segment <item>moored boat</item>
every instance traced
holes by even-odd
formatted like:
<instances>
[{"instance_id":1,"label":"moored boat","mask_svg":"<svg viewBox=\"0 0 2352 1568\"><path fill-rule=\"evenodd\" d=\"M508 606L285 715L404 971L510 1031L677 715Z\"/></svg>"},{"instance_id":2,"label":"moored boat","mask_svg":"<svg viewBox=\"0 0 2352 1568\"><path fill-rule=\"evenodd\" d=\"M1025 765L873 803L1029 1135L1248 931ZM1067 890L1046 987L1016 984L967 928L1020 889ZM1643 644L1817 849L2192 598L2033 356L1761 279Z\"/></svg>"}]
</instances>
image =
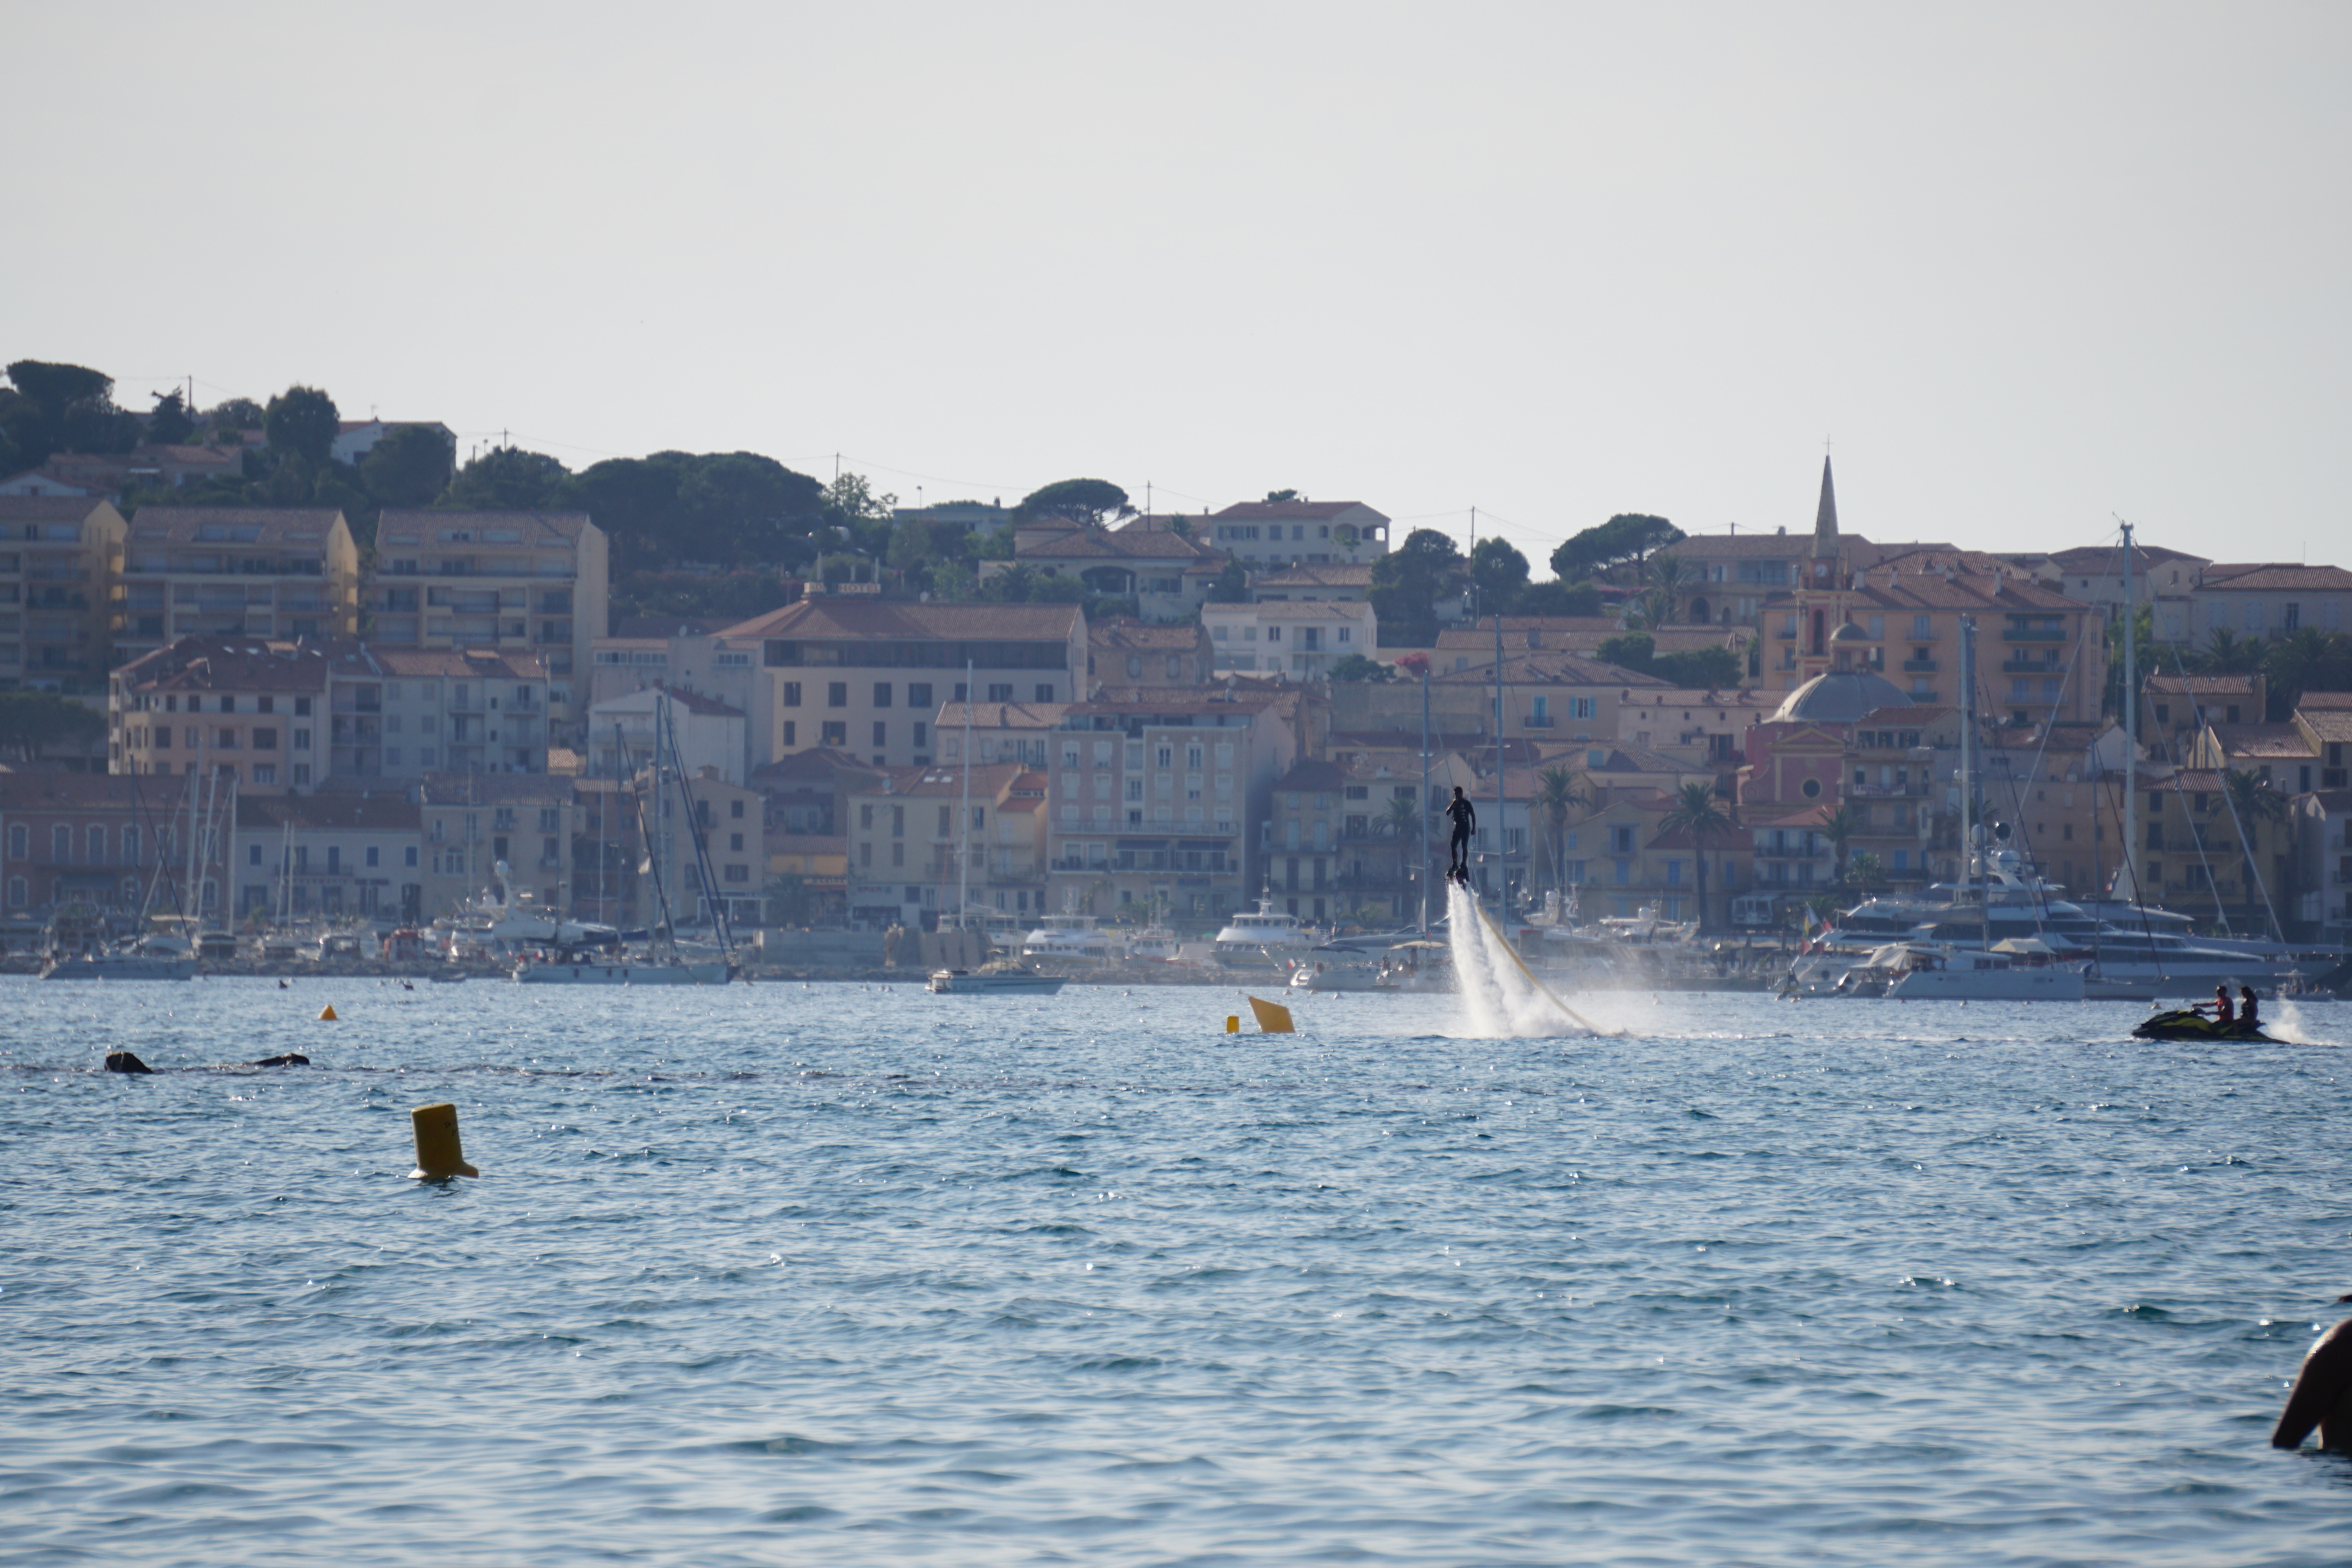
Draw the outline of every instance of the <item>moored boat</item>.
<instances>
[{"instance_id":1,"label":"moored boat","mask_svg":"<svg viewBox=\"0 0 2352 1568\"><path fill-rule=\"evenodd\" d=\"M944 969L932 972L926 986L933 994L978 995L1055 995L1066 982L1066 977L1045 975L1026 967L999 967L976 970Z\"/></svg>"}]
</instances>

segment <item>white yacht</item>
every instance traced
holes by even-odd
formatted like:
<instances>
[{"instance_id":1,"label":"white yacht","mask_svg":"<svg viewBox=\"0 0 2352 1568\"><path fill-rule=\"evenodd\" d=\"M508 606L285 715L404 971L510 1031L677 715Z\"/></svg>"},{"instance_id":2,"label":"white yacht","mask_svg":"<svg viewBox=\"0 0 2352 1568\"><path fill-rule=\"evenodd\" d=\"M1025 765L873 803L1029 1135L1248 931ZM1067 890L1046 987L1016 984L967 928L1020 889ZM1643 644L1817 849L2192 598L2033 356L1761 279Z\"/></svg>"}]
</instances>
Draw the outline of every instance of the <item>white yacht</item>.
<instances>
[{"instance_id":1,"label":"white yacht","mask_svg":"<svg viewBox=\"0 0 2352 1568\"><path fill-rule=\"evenodd\" d=\"M1220 962L1248 962L1299 956L1318 944L1318 938L1297 915L1276 909L1271 897L1262 897L1255 912L1237 912L1214 938L1213 950Z\"/></svg>"},{"instance_id":2,"label":"white yacht","mask_svg":"<svg viewBox=\"0 0 2352 1568\"><path fill-rule=\"evenodd\" d=\"M932 972L929 977L927 989L935 994L978 995L1055 995L1065 986L1067 977L1043 974L1028 967L985 967L980 970L943 969Z\"/></svg>"},{"instance_id":3,"label":"white yacht","mask_svg":"<svg viewBox=\"0 0 2352 1568\"><path fill-rule=\"evenodd\" d=\"M195 971L195 950L184 936L154 932L135 943L113 944L108 940L104 917L94 907L76 904L59 911L48 925L40 977L46 980L191 980Z\"/></svg>"},{"instance_id":4,"label":"white yacht","mask_svg":"<svg viewBox=\"0 0 2352 1568\"><path fill-rule=\"evenodd\" d=\"M1181 945L1178 935L1166 926L1154 924L1137 931L1127 942L1127 956L1130 961L1173 962L1179 958Z\"/></svg>"},{"instance_id":5,"label":"white yacht","mask_svg":"<svg viewBox=\"0 0 2352 1568\"><path fill-rule=\"evenodd\" d=\"M1111 935L1100 929L1093 916L1066 914L1044 915L1039 925L1030 931L1023 941L1023 956L1065 962L1108 963L1118 957L1119 946Z\"/></svg>"},{"instance_id":6,"label":"white yacht","mask_svg":"<svg viewBox=\"0 0 2352 1568\"><path fill-rule=\"evenodd\" d=\"M2080 1001L2085 998L2085 964L2025 960L2009 953L1948 948L1938 951L1913 951L1908 967L1885 991L1889 1000L1973 1000Z\"/></svg>"}]
</instances>

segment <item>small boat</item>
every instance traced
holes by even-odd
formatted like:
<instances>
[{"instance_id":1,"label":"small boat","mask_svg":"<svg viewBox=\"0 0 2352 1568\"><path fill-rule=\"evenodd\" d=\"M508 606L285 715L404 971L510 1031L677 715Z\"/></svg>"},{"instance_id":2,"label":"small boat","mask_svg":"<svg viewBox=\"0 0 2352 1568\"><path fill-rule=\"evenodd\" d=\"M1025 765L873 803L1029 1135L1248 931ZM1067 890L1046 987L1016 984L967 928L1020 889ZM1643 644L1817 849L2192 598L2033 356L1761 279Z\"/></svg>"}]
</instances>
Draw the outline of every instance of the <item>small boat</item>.
<instances>
[{"instance_id":1,"label":"small boat","mask_svg":"<svg viewBox=\"0 0 2352 1568\"><path fill-rule=\"evenodd\" d=\"M1024 967L1003 967L975 970L942 969L931 972L926 988L933 994L980 995L1055 995L1066 982L1066 977L1045 975Z\"/></svg>"},{"instance_id":2,"label":"small boat","mask_svg":"<svg viewBox=\"0 0 2352 1568\"><path fill-rule=\"evenodd\" d=\"M1218 961L1227 963L1265 963L1290 953L1300 953L1318 945L1319 938L1294 915L1276 909L1271 896L1260 898L1255 912L1236 912L1214 937L1213 951Z\"/></svg>"},{"instance_id":3,"label":"small boat","mask_svg":"<svg viewBox=\"0 0 2352 1568\"><path fill-rule=\"evenodd\" d=\"M1126 955L1130 961L1171 962L1179 959L1181 945L1179 937L1171 929L1157 924L1141 928L1129 938Z\"/></svg>"},{"instance_id":4,"label":"small boat","mask_svg":"<svg viewBox=\"0 0 2352 1568\"><path fill-rule=\"evenodd\" d=\"M2251 1025L2236 1020L2224 1023L2193 1009L2159 1012L2144 1020L2132 1032L2137 1038L2164 1040L2219 1040L2265 1043L2284 1043L2263 1033L2258 1023Z\"/></svg>"},{"instance_id":5,"label":"small boat","mask_svg":"<svg viewBox=\"0 0 2352 1568\"><path fill-rule=\"evenodd\" d=\"M724 959L697 962L678 958L625 955L597 949L559 953L551 958L527 958L517 965L513 977L519 983L551 984L653 986L690 985L725 985L736 976L736 966Z\"/></svg>"}]
</instances>

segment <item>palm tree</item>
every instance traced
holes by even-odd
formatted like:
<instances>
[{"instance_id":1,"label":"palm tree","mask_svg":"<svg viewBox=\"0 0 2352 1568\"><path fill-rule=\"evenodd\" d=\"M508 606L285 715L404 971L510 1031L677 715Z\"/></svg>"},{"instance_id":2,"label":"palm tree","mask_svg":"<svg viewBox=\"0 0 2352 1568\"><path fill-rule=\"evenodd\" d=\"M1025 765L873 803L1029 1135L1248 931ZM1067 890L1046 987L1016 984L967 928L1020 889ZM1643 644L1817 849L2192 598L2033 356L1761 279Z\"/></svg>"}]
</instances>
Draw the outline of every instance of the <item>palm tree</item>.
<instances>
[{"instance_id":1,"label":"palm tree","mask_svg":"<svg viewBox=\"0 0 2352 1568\"><path fill-rule=\"evenodd\" d=\"M2232 769L2224 773L2225 788L2233 809L2242 841L2240 847L2245 873L2244 901L2250 908L2260 895L2260 884L2256 873L2260 830L2263 822L2282 821L2287 814L2287 800L2268 782L2252 771Z\"/></svg>"},{"instance_id":2,"label":"palm tree","mask_svg":"<svg viewBox=\"0 0 2352 1568\"><path fill-rule=\"evenodd\" d=\"M2326 672L2333 653L2327 634L2315 628L2304 627L2273 643L2263 663L2269 692L2270 717L2282 722L2291 715L2305 690L2325 685Z\"/></svg>"},{"instance_id":3,"label":"palm tree","mask_svg":"<svg viewBox=\"0 0 2352 1568\"><path fill-rule=\"evenodd\" d=\"M2212 633L2206 650L2197 657L2196 664L2205 674L2252 674L2263 668L2266 649L2259 638L2240 639L2226 627L2218 629Z\"/></svg>"},{"instance_id":4,"label":"palm tree","mask_svg":"<svg viewBox=\"0 0 2352 1568\"><path fill-rule=\"evenodd\" d=\"M1706 850L1708 838L1729 831L1734 824L1717 800L1714 785L1692 782L1682 785L1671 809L1661 821L1662 831L1685 831L1690 834L1696 846L1700 929L1705 928L1707 907L1706 868Z\"/></svg>"},{"instance_id":5,"label":"palm tree","mask_svg":"<svg viewBox=\"0 0 2352 1568\"><path fill-rule=\"evenodd\" d=\"M1846 879L1848 841L1862 826L1848 807L1841 805L1824 819L1821 831L1832 844L1834 857L1833 881L1843 883Z\"/></svg>"},{"instance_id":6,"label":"palm tree","mask_svg":"<svg viewBox=\"0 0 2352 1568\"><path fill-rule=\"evenodd\" d=\"M1589 809L1591 800L1568 768L1555 766L1538 775L1535 803L1546 825L1553 865L1555 890L1562 889L1564 869L1563 855L1566 821L1571 810Z\"/></svg>"},{"instance_id":7,"label":"palm tree","mask_svg":"<svg viewBox=\"0 0 2352 1568\"><path fill-rule=\"evenodd\" d=\"M1697 570L1673 554L1660 554L1650 562L1654 587L1643 596L1645 607L1654 605L1658 612L1651 623L1654 626L1667 625L1675 619L1690 590L1700 580Z\"/></svg>"},{"instance_id":8,"label":"palm tree","mask_svg":"<svg viewBox=\"0 0 2352 1568\"><path fill-rule=\"evenodd\" d=\"M1397 841L1402 895L1401 910L1411 904L1415 862L1409 845L1410 837L1420 824L1420 806L1414 798L1401 795L1392 797L1379 826ZM1426 866L1422 866L1421 874L1426 874Z\"/></svg>"}]
</instances>

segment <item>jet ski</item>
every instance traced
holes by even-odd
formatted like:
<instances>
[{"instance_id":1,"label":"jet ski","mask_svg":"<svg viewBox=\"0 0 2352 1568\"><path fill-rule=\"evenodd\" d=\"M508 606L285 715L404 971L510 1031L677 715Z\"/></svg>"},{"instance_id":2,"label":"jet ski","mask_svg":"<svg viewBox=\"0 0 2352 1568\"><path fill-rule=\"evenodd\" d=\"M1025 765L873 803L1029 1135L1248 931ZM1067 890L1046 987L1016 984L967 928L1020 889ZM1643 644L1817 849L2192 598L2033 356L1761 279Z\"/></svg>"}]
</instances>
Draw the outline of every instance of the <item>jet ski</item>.
<instances>
[{"instance_id":1,"label":"jet ski","mask_svg":"<svg viewBox=\"0 0 2352 1568\"><path fill-rule=\"evenodd\" d=\"M2136 1038L2164 1040L2218 1040L2284 1043L2263 1032L2258 1025L2233 1019L2226 1024L2193 1009L2163 1011L2147 1018L2132 1031Z\"/></svg>"}]
</instances>

